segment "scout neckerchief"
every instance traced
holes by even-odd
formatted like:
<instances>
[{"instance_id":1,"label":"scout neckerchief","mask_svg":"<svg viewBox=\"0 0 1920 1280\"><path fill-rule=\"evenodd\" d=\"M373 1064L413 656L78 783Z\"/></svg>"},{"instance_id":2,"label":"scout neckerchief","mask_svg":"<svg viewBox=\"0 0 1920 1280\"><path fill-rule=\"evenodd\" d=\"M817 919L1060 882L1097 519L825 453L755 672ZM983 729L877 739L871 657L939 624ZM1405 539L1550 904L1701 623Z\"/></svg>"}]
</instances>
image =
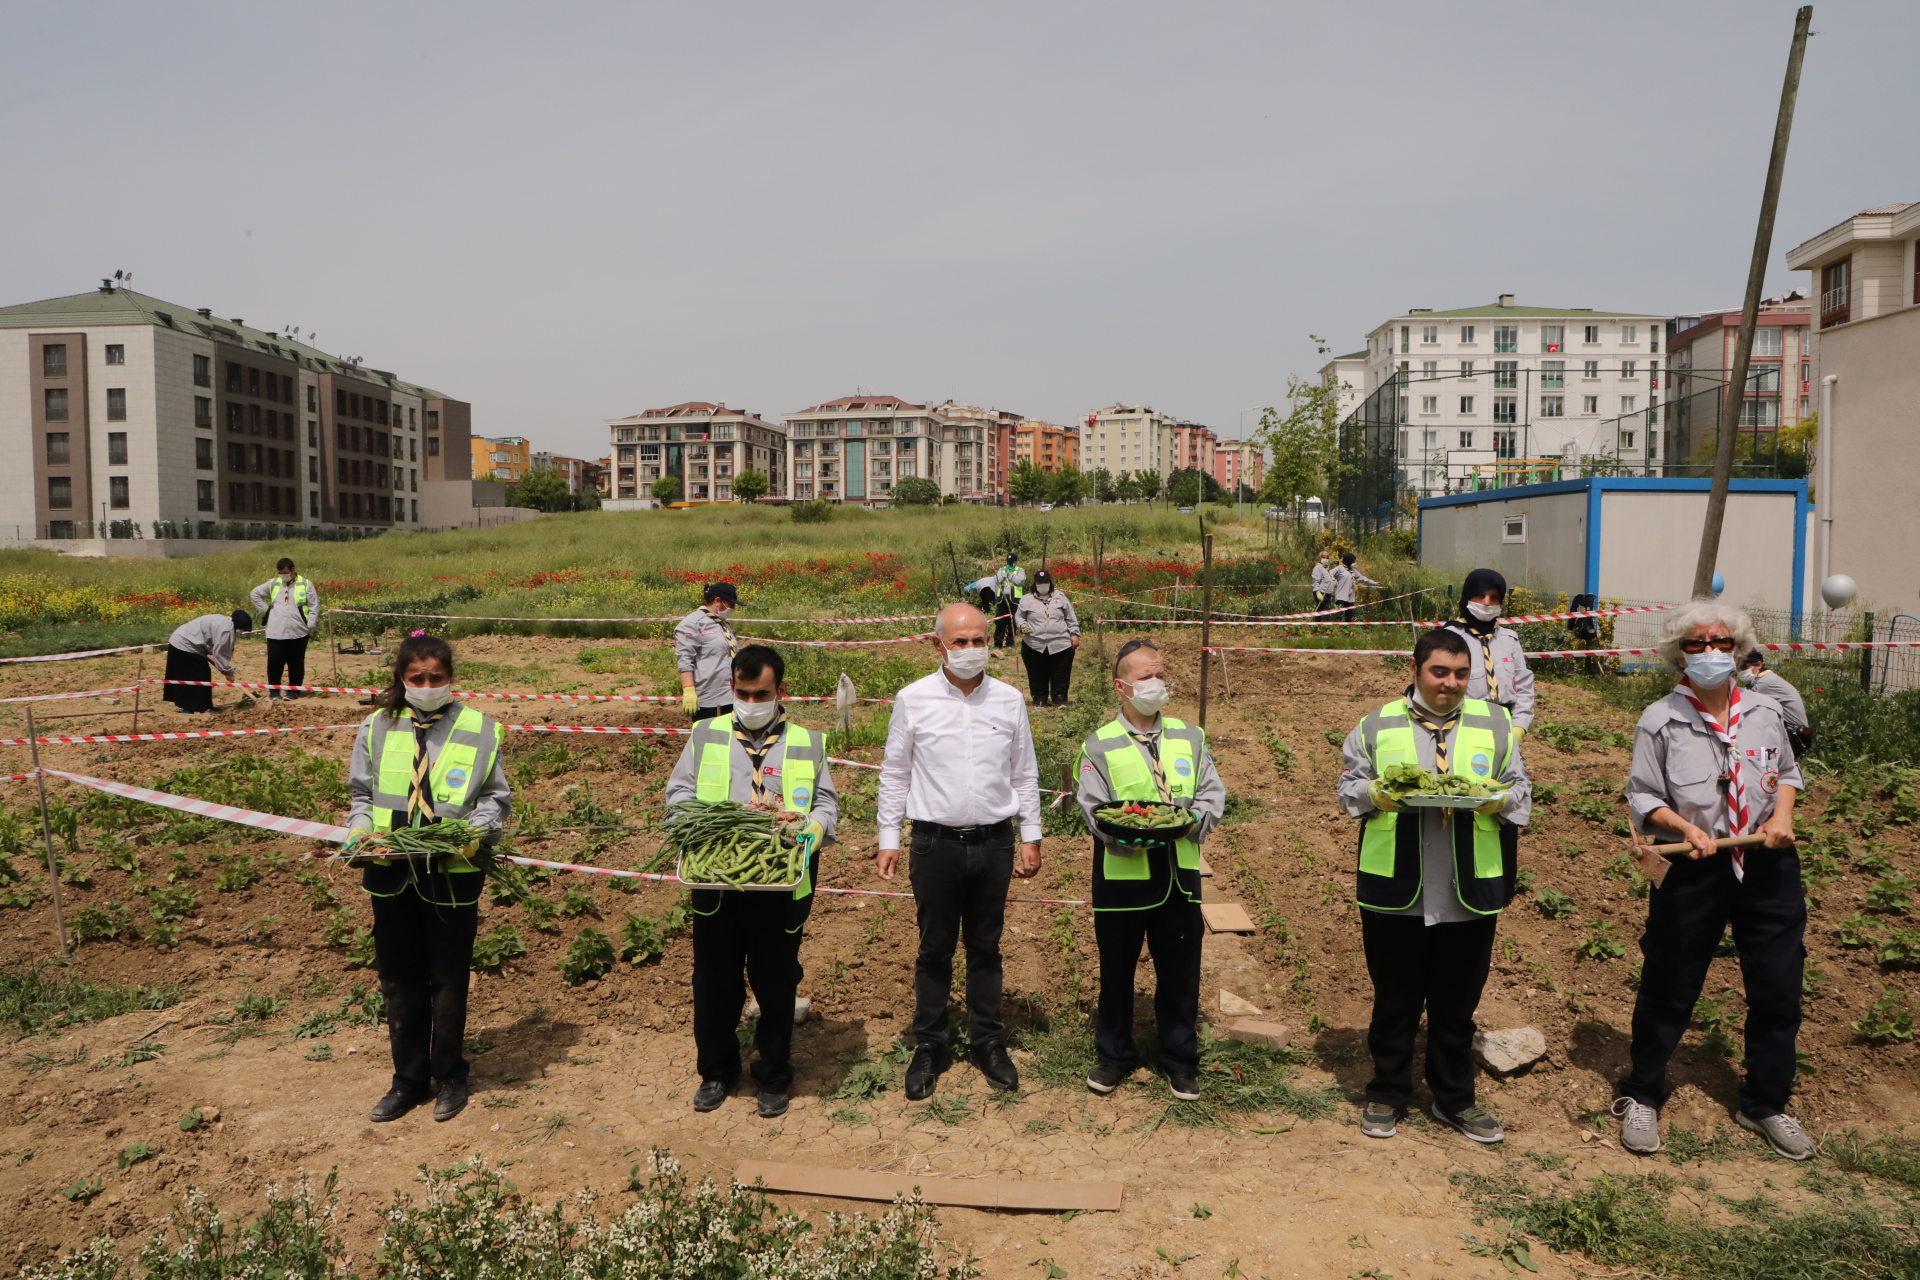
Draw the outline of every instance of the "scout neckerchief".
<instances>
[{"instance_id":1,"label":"scout neckerchief","mask_svg":"<svg viewBox=\"0 0 1920 1280\"><path fill-rule=\"evenodd\" d=\"M447 704L431 712L424 712L417 708L411 709L415 735L415 750L408 796L407 826L430 825L435 819L429 780L430 764L427 743L429 733L451 704Z\"/></svg>"},{"instance_id":2,"label":"scout neckerchief","mask_svg":"<svg viewBox=\"0 0 1920 1280\"><path fill-rule=\"evenodd\" d=\"M783 712L776 712L775 718L759 734L759 744L755 746L755 736L739 724L736 719L733 723L734 734L749 759L753 804L760 805L768 804L767 791L762 770L765 757L770 751L784 725Z\"/></svg>"},{"instance_id":3,"label":"scout neckerchief","mask_svg":"<svg viewBox=\"0 0 1920 1280\"><path fill-rule=\"evenodd\" d=\"M1684 681L1676 687L1691 703L1704 723L1716 736L1727 752L1727 765L1722 777L1727 784L1726 803L1730 836L1738 836L1748 833L1750 814L1745 798L1737 738L1741 715L1739 690L1736 681L1730 690L1726 724L1724 728L1710 713L1692 687ZM1744 849L1736 848L1730 850L1736 880L1744 880Z\"/></svg>"},{"instance_id":4,"label":"scout neckerchief","mask_svg":"<svg viewBox=\"0 0 1920 1280\"><path fill-rule=\"evenodd\" d=\"M1127 721L1128 732L1150 761L1155 783L1161 802L1170 804L1171 798L1159 752L1160 730L1142 731L1134 729Z\"/></svg>"},{"instance_id":5,"label":"scout neckerchief","mask_svg":"<svg viewBox=\"0 0 1920 1280\"><path fill-rule=\"evenodd\" d=\"M709 605L703 604L700 608L721 627L727 638L729 658L737 656L738 640L726 617L712 609Z\"/></svg>"},{"instance_id":6,"label":"scout neckerchief","mask_svg":"<svg viewBox=\"0 0 1920 1280\"><path fill-rule=\"evenodd\" d=\"M1488 701L1500 702L1498 677L1491 651L1491 640L1497 628L1497 621L1482 624L1469 616L1462 619L1465 630L1479 643L1486 675Z\"/></svg>"},{"instance_id":7,"label":"scout neckerchief","mask_svg":"<svg viewBox=\"0 0 1920 1280\"><path fill-rule=\"evenodd\" d=\"M1415 700L1413 687L1409 686L1406 695L1406 704L1411 717L1433 735L1435 755L1434 772L1441 774L1449 772L1450 762L1448 735L1458 716L1458 709L1434 720L1426 709Z\"/></svg>"}]
</instances>

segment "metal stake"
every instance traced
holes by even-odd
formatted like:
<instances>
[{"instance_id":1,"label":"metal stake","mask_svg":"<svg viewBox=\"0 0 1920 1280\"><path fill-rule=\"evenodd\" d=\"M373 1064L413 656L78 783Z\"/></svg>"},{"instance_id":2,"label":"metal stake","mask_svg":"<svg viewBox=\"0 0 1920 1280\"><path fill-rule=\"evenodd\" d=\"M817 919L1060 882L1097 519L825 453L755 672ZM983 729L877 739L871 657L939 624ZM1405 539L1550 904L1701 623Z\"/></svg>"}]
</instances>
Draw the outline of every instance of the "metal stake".
<instances>
[{"instance_id":1,"label":"metal stake","mask_svg":"<svg viewBox=\"0 0 1920 1280\"><path fill-rule=\"evenodd\" d=\"M141 707L141 694L144 687L144 663L145 651L141 650L137 669L132 728L131 732L137 734L139 730L139 719Z\"/></svg>"},{"instance_id":2,"label":"metal stake","mask_svg":"<svg viewBox=\"0 0 1920 1280\"><path fill-rule=\"evenodd\" d=\"M1207 534L1202 537L1203 566L1202 643L1200 658L1200 682L1198 724L1204 731L1207 719L1209 680L1209 649L1211 641L1212 603L1212 563L1213 535Z\"/></svg>"},{"instance_id":3,"label":"metal stake","mask_svg":"<svg viewBox=\"0 0 1920 1280\"><path fill-rule=\"evenodd\" d=\"M64 916L59 871L52 844L44 777L40 767L33 704L27 703L26 708L27 733L38 794L39 810L61 957L65 958L71 955L64 925Z\"/></svg>"}]
</instances>

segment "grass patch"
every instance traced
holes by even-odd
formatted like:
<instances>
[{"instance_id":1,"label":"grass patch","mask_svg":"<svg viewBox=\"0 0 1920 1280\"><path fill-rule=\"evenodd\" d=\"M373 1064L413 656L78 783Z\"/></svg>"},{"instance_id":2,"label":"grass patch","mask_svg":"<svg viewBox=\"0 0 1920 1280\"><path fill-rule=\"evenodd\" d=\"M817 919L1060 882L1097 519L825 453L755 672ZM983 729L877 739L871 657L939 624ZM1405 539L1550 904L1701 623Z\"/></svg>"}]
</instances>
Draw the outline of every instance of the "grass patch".
<instances>
[{"instance_id":1,"label":"grass patch","mask_svg":"<svg viewBox=\"0 0 1920 1280\"><path fill-rule=\"evenodd\" d=\"M161 1010L179 1003L184 993L178 984L142 986L92 982L59 974L48 965L0 968L0 1023L24 1034L100 1020L139 1010Z\"/></svg>"}]
</instances>

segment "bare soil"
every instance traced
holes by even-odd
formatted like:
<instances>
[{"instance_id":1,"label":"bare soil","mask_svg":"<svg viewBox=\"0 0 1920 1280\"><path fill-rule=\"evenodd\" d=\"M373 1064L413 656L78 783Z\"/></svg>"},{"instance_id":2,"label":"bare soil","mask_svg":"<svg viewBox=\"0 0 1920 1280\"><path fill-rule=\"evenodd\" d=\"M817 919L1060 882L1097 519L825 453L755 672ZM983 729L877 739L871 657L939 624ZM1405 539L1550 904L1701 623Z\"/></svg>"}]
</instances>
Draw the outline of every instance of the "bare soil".
<instances>
[{"instance_id":1,"label":"bare soil","mask_svg":"<svg viewBox=\"0 0 1920 1280\"><path fill-rule=\"evenodd\" d=\"M338 1031L321 1041L292 1038L295 1023L375 978L320 941L321 919L284 872L237 893L218 893L203 870L201 908L174 949L129 940L81 945L67 972L94 980L185 983L187 1003L19 1040L0 1067L0 1115L8 1124L0 1168L0 1251L9 1261L39 1261L96 1234L143 1240L190 1184L241 1210L300 1171L340 1170L345 1228L363 1265L379 1228L376 1208L418 1171L479 1155L510 1162L523 1193L549 1201L585 1186L616 1193L650 1144L670 1147L718 1178L750 1157L946 1177L1115 1179L1126 1186L1123 1210L1073 1217L942 1209L945 1234L977 1251L989 1276L1026 1276L1042 1257L1073 1276L1147 1277L1184 1273L1346 1277L1370 1269L1403 1277L1496 1275L1499 1263L1464 1252L1472 1212L1448 1181L1521 1152L1564 1153L1574 1179L1648 1167L1614 1147L1601 1112L1624 1065L1643 902L1601 868L1625 843L1612 833L1628 756L1616 747L1565 752L1531 736L1524 749L1536 786L1557 786L1521 843L1535 886L1505 914L1481 1026L1540 1028L1550 1056L1518 1079L1484 1078L1483 1101L1507 1126L1505 1150L1483 1148L1414 1116L1389 1142L1361 1138L1351 1105L1326 1120L1237 1116L1209 1129L1152 1123L1164 1110L1143 1082L1106 1099L1028 1079L1016 1101L999 1100L965 1064L944 1076L937 1099L970 1103L941 1119L894 1089L854 1107L828 1098L859 1053L884 1053L907 1025L914 932L909 905L893 899L821 896L801 952L816 1016L796 1033L799 1078L788 1116L761 1122L746 1090L715 1114L695 1115L689 945L681 939L662 960L569 988L557 972L567 942L587 924L614 934L627 911L661 912L675 891L656 883L628 895L586 876L554 881L592 893L596 912L539 934L512 908L486 906L482 927L515 922L530 954L473 981L474 1103L452 1123L434 1124L426 1110L378 1127L366 1115L389 1079L383 1027ZM1210 841L1211 896L1245 903L1263 931L1207 940L1202 1003L1213 1019L1227 990L1295 1028L1303 1088L1334 1084L1352 1101L1370 1073L1362 1041L1370 1004L1350 890L1355 830L1333 801L1340 734L1405 681L1381 659L1234 654L1214 677L1212 744L1229 789L1259 805ZM1895 1131L1920 1121L1916 1045L1868 1046L1851 1027L1886 984L1913 994L1914 972L1884 972L1866 952L1835 947L1836 922L1860 909L1871 877L1854 870L1824 887L1809 930L1809 954L1826 974L1801 1038L1814 1072L1803 1077L1794 1108L1811 1130ZM46 763L134 783L234 753L348 752L349 731L216 741L45 747ZM530 788L550 814L573 782L630 811L656 797L679 744L668 739L649 769L637 773L621 739L511 734L508 757L560 739L576 750L573 767ZM1059 1009L1072 968L1051 932L1058 907L1013 906L1005 936L1007 996L1024 1009ZM580 640L485 638L460 642L461 655L506 669L485 688L637 690L579 670ZM1673 1067L1681 1086L1665 1118L1704 1137L1732 1126L1737 1069L1689 1036ZM822 872L825 886L890 889L873 874L872 775L840 768L851 815ZM239 707L224 690L213 728L355 723L365 713L349 695ZM1716 1194L1792 1193L1786 1166L1740 1134L1702 1172ZM491 708L507 722L685 725L676 708L629 704L508 703ZM0 672L0 696L125 683L137 663L116 658ZM0 914L0 963L39 962L57 954L48 902ZM1542 683L1540 718L1631 733L1633 717L1581 689ZM1085 840L1054 841L1037 885L1047 896L1084 897L1088 867ZM215 1018L248 994L280 995L287 1009L237 1040ZM91 888L67 887L68 918L90 902L115 898L145 914L124 873L96 867ZM1164 639L1186 716L1198 686L1196 637ZM1592 961L1575 953L1592 920L1615 923L1627 957ZM195 858L231 852L307 854L306 841L244 841L191 848ZM1903 874L1915 871L1914 833L1890 826L1876 840ZM1707 989L1740 1011L1737 959L1717 959ZM1068 916L1089 996L1095 980L1090 919ZM626 866L654 848L643 833L599 851L600 864ZM563 832L524 851L571 860L587 835ZM185 720L142 695L142 728L177 729ZM1536 904L1548 887L1573 896L1573 916L1549 920ZM370 658L341 658L343 683L379 682ZM337 890L360 924L370 922L351 876L337 874ZM1609 811L1595 820L1568 811L1589 783ZM121 1171L115 1155L138 1139L161 1153ZM79 1204L62 1195L78 1179L99 1177L105 1191ZM1150 1025L1152 968L1142 967L1138 1016ZM24 771L27 751L0 747L0 772ZM69 731L127 727L119 717L63 722ZM195 1105L218 1119L191 1133L177 1123ZM864 1206L784 1196L808 1213ZM1269 732L1296 754L1290 770L1276 770ZM242 650L243 679L264 679L258 650ZM1801 812L1816 818L1834 784L1819 783ZM1093 661L1082 664L1080 695L1100 697ZM31 806L31 783L13 783L11 809ZM131 1062L136 1044L165 1045L157 1060ZM1543 1258L1546 1274L1575 1274L1567 1259ZM1276 941L1273 912L1289 923L1294 941ZM332 679L317 645L310 679ZM538 686L510 676L537 666ZM1039 711L1041 733L1063 713Z\"/></svg>"}]
</instances>

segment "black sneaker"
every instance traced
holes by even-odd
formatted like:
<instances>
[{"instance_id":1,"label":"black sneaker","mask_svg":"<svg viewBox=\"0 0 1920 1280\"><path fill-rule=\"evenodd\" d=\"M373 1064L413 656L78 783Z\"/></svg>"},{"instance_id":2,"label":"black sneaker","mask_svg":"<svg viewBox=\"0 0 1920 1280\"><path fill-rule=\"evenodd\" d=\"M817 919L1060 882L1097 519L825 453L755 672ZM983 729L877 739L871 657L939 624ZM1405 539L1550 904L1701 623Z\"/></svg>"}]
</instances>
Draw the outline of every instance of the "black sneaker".
<instances>
[{"instance_id":1,"label":"black sneaker","mask_svg":"<svg viewBox=\"0 0 1920 1280\"><path fill-rule=\"evenodd\" d=\"M908 1099L916 1102L933 1094L944 1053L941 1046L930 1044L921 1044L916 1049L905 1076L905 1092Z\"/></svg>"},{"instance_id":2,"label":"black sneaker","mask_svg":"<svg viewBox=\"0 0 1920 1280\"><path fill-rule=\"evenodd\" d=\"M976 1049L969 1055L971 1063L979 1070L993 1088L1004 1091L1017 1092L1019 1087L1018 1071L1004 1046L997 1042L990 1042Z\"/></svg>"},{"instance_id":3,"label":"black sneaker","mask_svg":"<svg viewBox=\"0 0 1920 1280\"><path fill-rule=\"evenodd\" d=\"M722 1106L731 1091L731 1087L728 1083L717 1080L703 1080L694 1096L693 1105L696 1112L711 1112Z\"/></svg>"},{"instance_id":4,"label":"black sneaker","mask_svg":"<svg viewBox=\"0 0 1920 1280\"><path fill-rule=\"evenodd\" d=\"M1199 1083L1195 1074L1182 1072L1169 1074L1169 1086L1174 1098L1185 1101L1198 1100L1201 1096Z\"/></svg>"},{"instance_id":5,"label":"black sneaker","mask_svg":"<svg viewBox=\"0 0 1920 1280\"><path fill-rule=\"evenodd\" d=\"M468 1105L469 1091L467 1080L463 1079L442 1081L436 1098L433 1119L438 1122L450 1120L459 1114Z\"/></svg>"},{"instance_id":6,"label":"black sneaker","mask_svg":"<svg viewBox=\"0 0 1920 1280\"><path fill-rule=\"evenodd\" d=\"M1086 1081L1090 1090L1103 1095L1112 1093L1131 1073L1130 1069L1122 1067L1118 1064L1102 1060L1089 1072Z\"/></svg>"},{"instance_id":7,"label":"black sneaker","mask_svg":"<svg viewBox=\"0 0 1920 1280\"><path fill-rule=\"evenodd\" d=\"M787 1093L761 1090L758 1097L758 1115L762 1118L776 1118L786 1113L789 1108L789 1097Z\"/></svg>"},{"instance_id":8,"label":"black sneaker","mask_svg":"<svg viewBox=\"0 0 1920 1280\"><path fill-rule=\"evenodd\" d=\"M370 1114L371 1121L386 1122L398 1119L409 1111L433 1097L431 1093L417 1092L396 1088L391 1090L376 1103Z\"/></svg>"}]
</instances>

